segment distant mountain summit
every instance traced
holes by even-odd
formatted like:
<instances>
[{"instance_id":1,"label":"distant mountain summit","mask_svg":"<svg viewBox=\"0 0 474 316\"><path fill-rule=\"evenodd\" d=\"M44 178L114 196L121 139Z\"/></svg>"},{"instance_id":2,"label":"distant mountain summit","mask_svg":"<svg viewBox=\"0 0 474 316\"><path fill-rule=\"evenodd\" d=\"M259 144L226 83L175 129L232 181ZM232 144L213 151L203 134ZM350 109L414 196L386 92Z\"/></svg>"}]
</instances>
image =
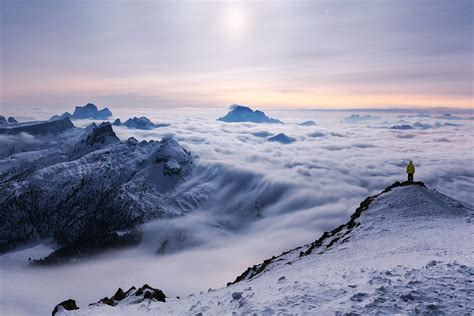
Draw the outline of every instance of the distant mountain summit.
<instances>
[{"instance_id":1,"label":"distant mountain summit","mask_svg":"<svg viewBox=\"0 0 474 316\"><path fill-rule=\"evenodd\" d=\"M218 119L219 121L228 122L241 122L264 123L277 123L282 124L283 122L277 119L271 118L267 116L264 112L257 110L253 110L246 106L234 104L230 107L231 111L224 116Z\"/></svg>"},{"instance_id":2,"label":"distant mountain summit","mask_svg":"<svg viewBox=\"0 0 474 316\"><path fill-rule=\"evenodd\" d=\"M268 138L268 141L273 142L278 142L282 144L289 144L294 142L297 140L294 138L290 137L283 133L280 133L272 137Z\"/></svg>"},{"instance_id":3,"label":"distant mountain summit","mask_svg":"<svg viewBox=\"0 0 474 316\"><path fill-rule=\"evenodd\" d=\"M66 112L60 116L55 115L49 120L54 120L63 118L68 117L71 119L91 119L104 120L112 116L112 112L107 108L102 109L98 110L97 106L91 103L89 103L84 106L76 106L75 110L73 114Z\"/></svg>"},{"instance_id":4,"label":"distant mountain summit","mask_svg":"<svg viewBox=\"0 0 474 316\"><path fill-rule=\"evenodd\" d=\"M132 117L134 118L129 118L129 119L122 123L121 123L120 119L116 119L113 123L112 125L117 126L124 126L131 129L149 130L161 127L169 126L169 124L161 123L163 124L156 124L146 117Z\"/></svg>"}]
</instances>

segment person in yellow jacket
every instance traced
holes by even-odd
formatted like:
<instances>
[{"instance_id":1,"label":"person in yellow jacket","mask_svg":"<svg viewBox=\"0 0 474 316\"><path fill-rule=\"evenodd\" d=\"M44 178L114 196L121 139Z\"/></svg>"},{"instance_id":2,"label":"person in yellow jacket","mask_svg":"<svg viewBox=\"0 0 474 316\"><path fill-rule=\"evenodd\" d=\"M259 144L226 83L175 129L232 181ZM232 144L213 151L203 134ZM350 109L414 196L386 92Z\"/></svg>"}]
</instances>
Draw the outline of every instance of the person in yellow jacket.
<instances>
[{"instance_id":1,"label":"person in yellow jacket","mask_svg":"<svg viewBox=\"0 0 474 316\"><path fill-rule=\"evenodd\" d=\"M406 168L406 169L408 176L408 182L413 182L413 178L415 171L415 164L414 166L413 161L409 161L409 163Z\"/></svg>"}]
</instances>

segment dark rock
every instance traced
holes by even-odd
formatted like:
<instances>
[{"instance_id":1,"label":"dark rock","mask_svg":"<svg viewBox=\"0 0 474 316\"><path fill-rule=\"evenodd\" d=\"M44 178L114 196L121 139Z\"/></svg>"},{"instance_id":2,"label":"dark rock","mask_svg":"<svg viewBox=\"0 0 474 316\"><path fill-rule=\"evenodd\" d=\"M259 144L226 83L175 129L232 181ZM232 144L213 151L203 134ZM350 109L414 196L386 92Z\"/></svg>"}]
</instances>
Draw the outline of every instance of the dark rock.
<instances>
[{"instance_id":1,"label":"dark rock","mask_svg":"<svg viewBox=\"0 0 474 316\"><path fill-rule=\"evenodd\" d=\"M113 295L112 299L119 301L123 300L126 297L125 294L121 288L118 288L117 292Z\"/></svg>"},{"instance_id":2,"label":"dark rock","mask_svg":"<svg viewBox=\"0 0 474 316\"><path fill-rule=\"evenodd\" d=\"M100 303L108 305L113 306L115 305L113 299L106 297L102 299L98 302Z\"/></svg>"},{"instance_id":3,"label":"dark rock","mask_svg":"<svg viewBox=\"0 0 474 316\"><path fill-rule=\"evenodd\" d=\"M166 302L166 297L164 293L161 290L153 288L147 284L145 284L135 292L135 296L139 296L143 295L143 299L151 299L156 300L162 302Z\"/></svg>"},{"instance_id":4,"label":"dark rock","mask_svg":"<svg viewBox=\"0 0 474 316\"><path fill-rule=\"evenodd\" d=\"M244 293L241 292L233 292L232 294L232 298L235 300L240 300L242 298L242 294Z\"/></svg>"},{"instance_id":5,"label":"dark rock","mask_svg":"<svg viewBox=\"0 0 474 316\"><path fill-rule=\"evenodd\" d=\"M121 120L118 118L111 124L115 126L120 126L121 124Z\"/></svg>"},{"instance_id":6,"label":"dark rock","mask_svg":"<svg viewBox=\"0 0 474 316\"><path fill-rule=\"evenodd\" d=\"M53 316L58 312L60 307L64 308L64 309L69 311L72 310L77 310L80 308L76 306L76 301L72 299L68 299L56 305L52 312L52 316Z\"/></svg>"},{"instance_id":7,"label":"dark rock","mask_svg":"<svg viewBox=\"0 0 474 316\"><path fill-rule=\"evenodd\" d=\"M115 141L119 141L119 139L116 135L112 128L111 124L108 122L104 122L101 124L96 128L93 128L89 135L87 136L85 140L84 140L87 145L91 146L98 143L104 143L107 137L111 138Z\"/></svg>"}]
</instances>

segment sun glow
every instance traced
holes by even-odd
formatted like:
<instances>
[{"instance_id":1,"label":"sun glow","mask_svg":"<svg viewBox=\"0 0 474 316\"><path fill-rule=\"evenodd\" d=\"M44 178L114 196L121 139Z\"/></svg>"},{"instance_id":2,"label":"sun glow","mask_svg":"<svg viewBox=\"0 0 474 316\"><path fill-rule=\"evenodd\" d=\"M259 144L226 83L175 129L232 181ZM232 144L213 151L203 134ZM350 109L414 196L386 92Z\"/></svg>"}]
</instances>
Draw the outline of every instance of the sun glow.
<instances>
[{"instance_id":1,"label":"sun glow","mask_svg":"<svg viewBox=\"0 0 474 316\"><path fill-rule=\"evenodd\" d=\"M240 33L245 27L245 18L243 10L239 7L237 7L233 6L228 9L225 15L224 20L227 27L231 32L236 33Z\"/></svg>"}]
</instances>

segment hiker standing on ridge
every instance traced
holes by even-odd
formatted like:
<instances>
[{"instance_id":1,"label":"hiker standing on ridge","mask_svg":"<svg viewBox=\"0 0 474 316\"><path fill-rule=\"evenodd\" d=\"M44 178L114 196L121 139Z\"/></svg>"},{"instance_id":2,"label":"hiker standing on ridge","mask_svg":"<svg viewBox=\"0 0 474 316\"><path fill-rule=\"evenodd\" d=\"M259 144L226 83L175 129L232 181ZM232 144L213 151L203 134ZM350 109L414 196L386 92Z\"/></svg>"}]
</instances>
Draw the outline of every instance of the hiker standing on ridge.
<instances>
[{"instance_id":1,"label":"hiker standing on ridge","mask_svg":"<svg viewBox=\"0 0 474 316\"><path fill-rule=\"evenodd\" d=\"M414 166L413 161L410 160L409 163L406 168L408 176L408 182L412 183L413 182L413 178L415 171L415 164Z\"/></svg>"}]
</instances>

